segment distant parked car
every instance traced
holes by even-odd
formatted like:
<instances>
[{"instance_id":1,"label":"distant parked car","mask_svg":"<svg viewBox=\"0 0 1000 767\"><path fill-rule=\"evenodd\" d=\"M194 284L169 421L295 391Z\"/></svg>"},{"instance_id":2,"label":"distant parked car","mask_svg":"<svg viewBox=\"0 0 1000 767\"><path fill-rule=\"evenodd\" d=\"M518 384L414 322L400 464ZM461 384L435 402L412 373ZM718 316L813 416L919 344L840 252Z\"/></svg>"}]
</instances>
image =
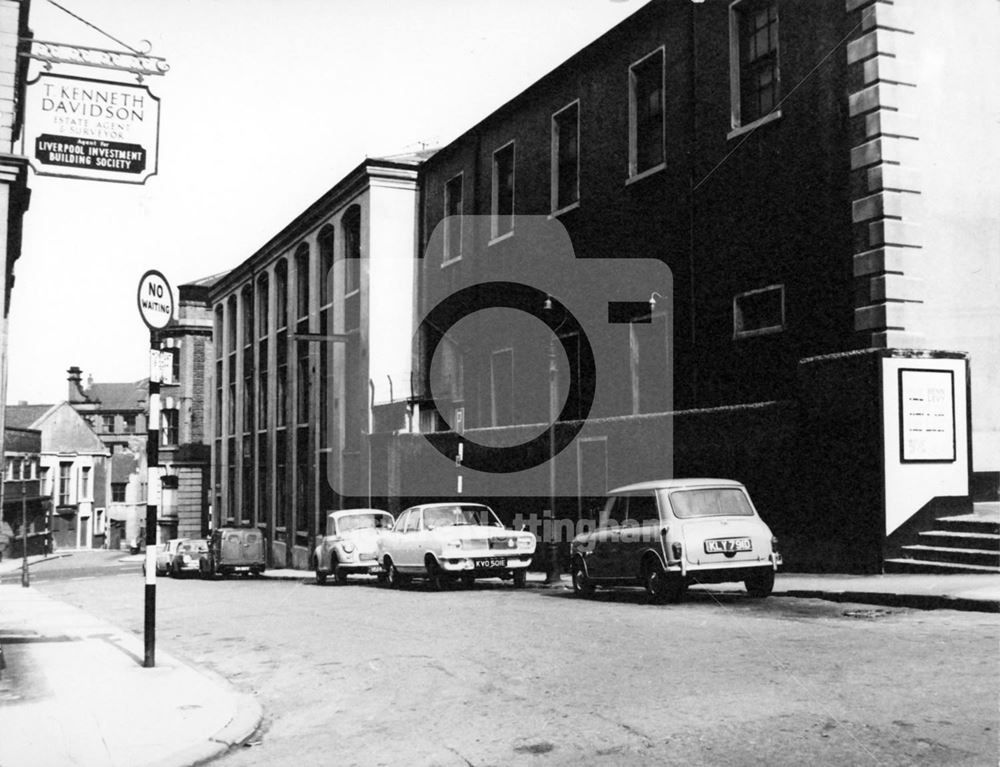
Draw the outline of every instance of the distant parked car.
<instances>
[{"instance_id":1,"label":"distant parked car","mask_svg":"<svg viewBox=\"0 0 1000 767\"><path fill-rule=\"evenodd\" d=\"M213 531L208 541L207 551L199 558L199 573L204 578L212 578L217 575L246 574L260 576L266 568L264 538L263 534L256 528L223 527Z\"/></svg>"},{"instance_id":2,"label":"distant parked car","mask_svg":"<svg viewBox=\"0 0 1000 767\"><path fill-rule=\"evenodd\" d=\"M161 544L156 547L155 568L155 572L156 576L165 575L170 572L171 564L181 545L189 539L183 538L169 539L165 544ZM145 571L145 562L142 569Z\"/></svg>"},{"instance_id":3,"label":"distant parked car","mask_svg":"<svg viewBox=\"0 0 1000 767\"><path fill-rule=\"evenodd\" d=\"M722 479L670 479L629 485L611 491L597 530L575 537L571 551L573 588L578 595L589 596L596 586L644 585L651 598L660 601L679 601L690 583L743 582L750 597L767 597L773 589L775 572L782 561L774 535L755 510L745 487L739 482Z\"/></svg>"},{"instance_id":4,"label":"distant parked car","mask_svg":"<svg viewBox=\"0 0 1000 767\"><path fill-rule=\"evenodd\" d=\"M168 572L173 577L179 577L186 573L199 573L201 556L208 552L207 539L184 539L170 558L168 565Z\"/></svg>"},{"instance_id":5,"label":"distant parked car","mask_svg":"<svg viewBox=\"0 0 1000 767\"><path fill-rule=\"evenodd\" d=\"M331 574L338 583L345 583L350 574L361 574L378 575L382 579L385 574L378 562L378 540L381 534L391 528L394 521L392 515L385 511L376 509L354 509L331 512L327 516L327 533L314 551L316 582L323 584Z\"/></svg>"},{"instance_id":6,"label":"distant parked car","mask_svg":"<svg viewBox=\"0 0 1000 767\"><path fill-rule=\"evenodd\" d=\"M401 513L392 530L381 537L379 543L379 560L387 573L389 585L400 586L414 576L424 578L433 589L440 589L445 583L457 580L468 586L478 578L495 577L512 580L515 587L523 587L526 581L526 572L536 547L536 537L530 533L506 530L490 507L481 504L452 502L414 506Z\"/></svg>"}]
</instances>

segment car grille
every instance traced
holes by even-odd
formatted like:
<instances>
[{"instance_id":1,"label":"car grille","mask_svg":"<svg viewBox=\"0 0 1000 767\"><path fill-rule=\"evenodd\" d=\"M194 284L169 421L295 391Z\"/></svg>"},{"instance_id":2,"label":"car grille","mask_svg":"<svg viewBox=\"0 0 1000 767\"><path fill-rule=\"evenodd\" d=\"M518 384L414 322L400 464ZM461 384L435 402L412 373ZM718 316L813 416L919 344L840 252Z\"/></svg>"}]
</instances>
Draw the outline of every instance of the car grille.
<instances>
[{"instance_id":1,"label":"car grille","mask_svg":"<svg viewBox=\"0 0 1000 767\"><path fill-rule=\"evenodd\" d=\"M489 539L489 548L492 550L510 550L516 548L516 541L508 537L499 537Z\"/></svg>"}]
</instances>

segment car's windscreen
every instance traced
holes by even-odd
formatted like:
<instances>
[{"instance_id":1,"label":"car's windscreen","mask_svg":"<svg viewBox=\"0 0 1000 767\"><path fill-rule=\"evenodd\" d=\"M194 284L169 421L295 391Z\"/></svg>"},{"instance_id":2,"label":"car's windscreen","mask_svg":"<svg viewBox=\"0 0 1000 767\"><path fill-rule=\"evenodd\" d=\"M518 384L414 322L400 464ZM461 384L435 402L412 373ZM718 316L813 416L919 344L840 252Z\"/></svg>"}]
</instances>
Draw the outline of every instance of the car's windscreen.
<instances>
[{"instance_id":1,"label":"car's windscreen","mask_svg":"<svg viewBox=\"0 0 1000 767\"><path fill-rule=\"evenodd\" d=\"M691 518L725 516L753 516L753 511L744 492L738 488L705 488L670 492L669 497L674 513L678 518Z\"/></svg>"},{"instance_id":2,"label":"car's windscreen","mask_svg":"<svg viewBox=\"0 0 1000 767\"><path fill-rule=\"evenodd\" d=\"M352 514L340 518L337 523L337 528L340 533L364 529L387 529L392 527L393 521L391 517L387 515L377 514Z\"/></svg>"},{"instance_id":3,"label":"car's windscreen","mask_svg":"<svg viewBox=\"0 0 1000 767\"><path fill-rule=\"evenodd\" d=\"M437 507L424 510L424 527L428 529L446 526L480 525L485 526L493 526L499 524L495 517L488 508L479 506L454 505L456 506Z\"/></svg>"}]
</instances>

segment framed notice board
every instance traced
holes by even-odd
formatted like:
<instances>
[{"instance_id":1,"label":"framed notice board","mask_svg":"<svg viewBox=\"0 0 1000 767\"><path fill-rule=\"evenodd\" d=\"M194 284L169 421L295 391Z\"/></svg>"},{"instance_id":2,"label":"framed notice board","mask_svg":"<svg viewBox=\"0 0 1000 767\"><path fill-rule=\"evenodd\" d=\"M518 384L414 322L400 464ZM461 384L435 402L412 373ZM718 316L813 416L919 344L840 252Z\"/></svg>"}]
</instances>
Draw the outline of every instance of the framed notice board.
<instances>
[{"instance_id":1,"label":"framed notice board","mask_svg":"<svg viewBox=\"0 0 1000 767\"><path fill-rule=\"evenodd\" d=\"M949 370L911 369L903 368L898 371L899 400L900 458L905 463L956 462L956 441L954 372Z\"/></svg>"}]
</instances>

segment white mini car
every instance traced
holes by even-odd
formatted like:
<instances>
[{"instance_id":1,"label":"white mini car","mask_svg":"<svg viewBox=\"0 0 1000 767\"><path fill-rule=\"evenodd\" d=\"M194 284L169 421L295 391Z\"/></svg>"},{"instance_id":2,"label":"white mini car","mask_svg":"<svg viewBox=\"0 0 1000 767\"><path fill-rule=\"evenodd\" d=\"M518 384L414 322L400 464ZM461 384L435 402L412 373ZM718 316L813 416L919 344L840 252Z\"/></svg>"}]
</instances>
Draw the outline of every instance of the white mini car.
<instances>
[{"instance_id":1,"label":"white mini car","mask_svg":"<svg viewBox=\"0 0 1000 767\"><path fill-rule=\"evenodd\" d=\"M322 538L314 553L316 582L322 584L332 574L338 583L345 583L349 574L372 574L384 577L378 558L378 541L381 534L391 528L394 520L388 512L377 509L352 509L332 512L327 515L327 535Z\"/></svg>"},{"instance_id":2,"label":"white mini car","mask_svg":"<svg viewBox=\"0 0 1000 767\"><path fill-rule=\"evenodd\" d=\"M526 573L536 547L536 539L533 534L505 529L493 511L483 504L450 502L414 506L401 513L392 530L380 539L379 560L388 575L389 584L398 587L414 576L424 578L433 590L441 589L445 583L459 580L467 587L478 578L495 577L512 580L515 587L524 587L526 580Z\"/></svg>"},{"instance_id":3,"label":"white mini car","mask_svg":"<svg viewBox=\"0 0 1000 767\"><path fill-rule=\"evenodd\" d=\"M726 479L672 479L633 484L611 491L597 530L577 536L572 543L572 576L575 593L585 596L592 594L595 586L644 585L651 598L658 601L680 601L688 584L742 581L751 597L767 597L773 589L775 572L782 561L774 535L757 513L743 484Z\"/></svg>"}]
</instances>

